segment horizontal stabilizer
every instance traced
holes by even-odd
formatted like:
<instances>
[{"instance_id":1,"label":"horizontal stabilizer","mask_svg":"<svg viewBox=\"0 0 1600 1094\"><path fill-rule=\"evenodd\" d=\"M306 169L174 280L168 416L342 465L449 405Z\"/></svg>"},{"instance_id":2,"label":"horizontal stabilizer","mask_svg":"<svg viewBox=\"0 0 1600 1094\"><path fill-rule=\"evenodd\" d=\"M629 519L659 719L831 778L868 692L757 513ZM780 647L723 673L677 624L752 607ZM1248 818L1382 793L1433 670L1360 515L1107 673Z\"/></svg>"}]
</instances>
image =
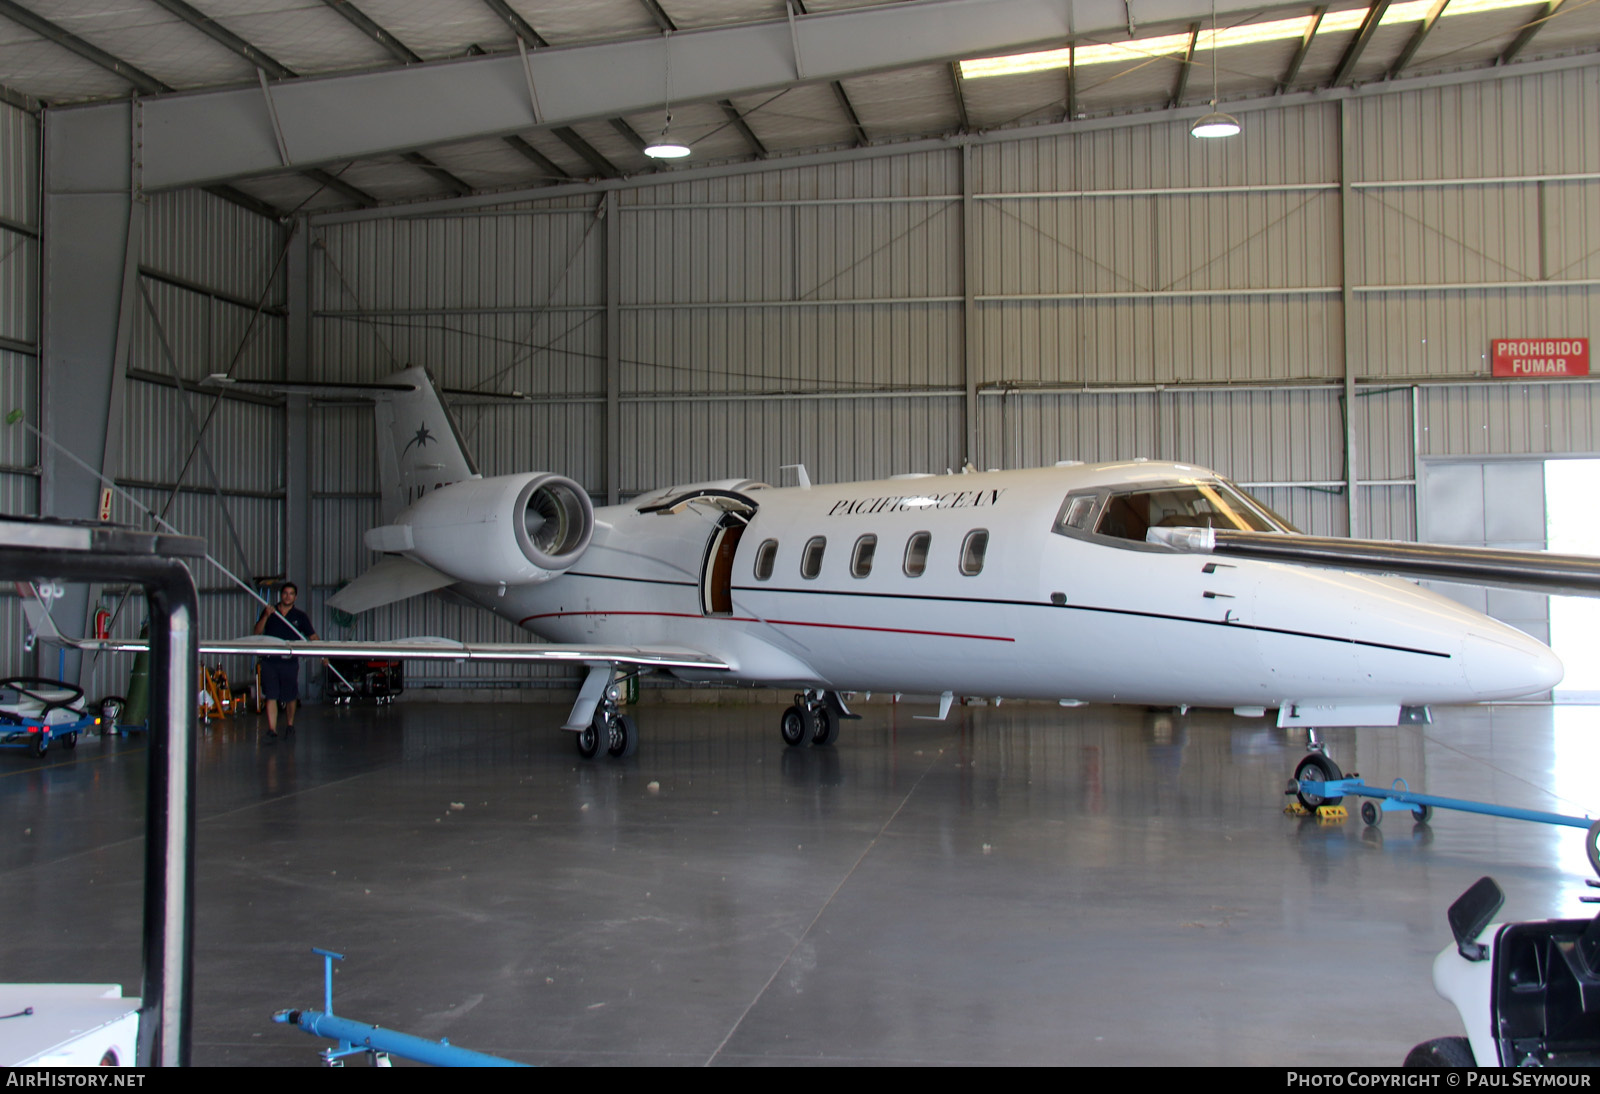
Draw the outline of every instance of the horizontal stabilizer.
<instances>
[{"instance_id":1,"label":"horizontal stabilizer","mask_svg":"<svg viewBox=\"0 0 1600 1094\"><path fill-rule=\"evenodd\" d=\"M455 579L422 563L399 557L389 557L381 560L330 597L327 602L329 607L352 614L359 613L439 589L454 583Z\"/></svg>"}]
</instances>

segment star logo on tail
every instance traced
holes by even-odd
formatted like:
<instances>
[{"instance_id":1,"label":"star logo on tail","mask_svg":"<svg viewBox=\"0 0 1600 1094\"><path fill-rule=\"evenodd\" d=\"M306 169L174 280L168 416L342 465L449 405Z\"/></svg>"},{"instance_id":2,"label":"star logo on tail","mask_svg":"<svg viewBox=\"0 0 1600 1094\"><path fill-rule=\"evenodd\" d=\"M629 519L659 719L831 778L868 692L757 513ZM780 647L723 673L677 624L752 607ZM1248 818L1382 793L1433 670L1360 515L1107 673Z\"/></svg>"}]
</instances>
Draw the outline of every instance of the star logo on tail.
<instances>
[{"instance_id":1,"label":"star logo on tail","mask_svg":"<svg viewBox=\"0 0 1600 1094\"><path fill-rule=\"evenodd\" d=\"M413 438L402 451L402 459L413 445L417 446L418 448L425 447L428 442L435 439L424 423L419 426Z\"/></svg>"}]
</instances>

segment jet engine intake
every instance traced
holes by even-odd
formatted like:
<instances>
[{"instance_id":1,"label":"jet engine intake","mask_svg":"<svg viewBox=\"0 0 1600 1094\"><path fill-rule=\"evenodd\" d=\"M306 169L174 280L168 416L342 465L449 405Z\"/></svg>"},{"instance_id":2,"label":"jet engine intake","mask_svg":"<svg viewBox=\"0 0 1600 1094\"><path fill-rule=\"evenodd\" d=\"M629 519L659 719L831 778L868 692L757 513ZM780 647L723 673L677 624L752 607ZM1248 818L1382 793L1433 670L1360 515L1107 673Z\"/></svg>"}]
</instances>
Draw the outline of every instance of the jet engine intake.
<instances>
[{"instance_id":1,"label":"jet engine intake","mask_svg":"<svg viewBox=\"0 0 1600 1094\"><path fill-rule=\"evenodd\" d=\"M398 517L397 524L369 532L368 543L380 549L409 533L409 543L402 548L408 556L464 582L484 584L529 584L555 577L576 563L590 543L594 528L594 509L586 492L572 480L552 473L538 472L451 483L425 495Z\"/></svg>"}]
</instances>

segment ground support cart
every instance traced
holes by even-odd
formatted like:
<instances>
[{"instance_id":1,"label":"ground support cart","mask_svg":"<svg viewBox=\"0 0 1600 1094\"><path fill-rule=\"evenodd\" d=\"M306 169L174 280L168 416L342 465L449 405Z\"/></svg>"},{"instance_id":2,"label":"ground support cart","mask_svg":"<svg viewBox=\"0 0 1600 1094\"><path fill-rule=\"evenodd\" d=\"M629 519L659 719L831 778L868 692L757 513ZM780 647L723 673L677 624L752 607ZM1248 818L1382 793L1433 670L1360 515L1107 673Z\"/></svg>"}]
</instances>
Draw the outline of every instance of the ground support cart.
<instances>
[{"instance_id":1,"label":"ground support cart","mask_svg":"<svg viewBox=\"0 0 1600 1094\"><path fill-rule=\"evenodd\" d=\"M55 741L68 749L76 748L79 733L101 728L102 718L85 710L83 691L73 685L43 677L12 677L0 681L0 748L25 750L36 757L43 757Z\"/></svg>"},{"instance_id":2,"label":"ground support cart","mask_svg":"<svg viewBox=\"0 0 1600 1094\"><path fill-rule=\"evenodd\" d=\"M1455 941L1433 961L1435 990L1458 1010L1467 1036L1439 1037L1416 1045L1405 1058L1406 1067L1600 1067L1600 919L1569 919L1496 924L1491 921L1503 904L1504 894L1494 880L1484 876L1450 907L1447 918ZM1497 1085L1516 1086L1545 1085L1502 1079ZM1582 1085L1572 1080L1548 1085ZM1600 882L1588 880L1590 888L1600 887Z\"/></svg>"},{"instance_id":3,"label":"ground support cart","mask_svg":"<svg viewBox=\"0 0 1600 1094\"><path fill-rule=\"evenodd\" d=\"M368 699L385 706L404 690L402 661L361 658L329 658L328 663L329 671L325 677L324 687L326 700L335 705L348 705L355 699Z\"/></svg>"}]
</instances>

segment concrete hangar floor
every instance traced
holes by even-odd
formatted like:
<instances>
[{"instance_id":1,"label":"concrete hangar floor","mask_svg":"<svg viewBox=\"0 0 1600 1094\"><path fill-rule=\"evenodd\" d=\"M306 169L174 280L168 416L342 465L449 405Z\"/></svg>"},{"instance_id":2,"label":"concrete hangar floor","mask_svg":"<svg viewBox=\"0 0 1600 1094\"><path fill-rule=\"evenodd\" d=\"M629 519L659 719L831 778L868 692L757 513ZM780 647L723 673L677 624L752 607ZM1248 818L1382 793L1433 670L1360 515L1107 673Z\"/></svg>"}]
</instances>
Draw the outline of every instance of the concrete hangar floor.
<instances>
[{"instance_id":1,"label":"concrete hangar floor","mask_svg":"<svg viewBox=\"0 0 1600 1094\"><path fill-rule=\"evenodd\" d=\"M280 1008L321 1006L320 946L348 954L334 981L337 1013L531 1063L574 1065L928 1064L1397 1065L1415 1042L1461 1032L1458 1016L1431 989L1431 960L1448 941L1446 906L1483 873L1508 891L1503 917L1585 916L1583 832L1443 811L1426 827L1397 812L1378 830L1283 816L1283 783L1304 749L1300 735L1225 713L1012 704L954 709L947 723L913 720L932 704L866 705L835 746L786 749L777 732L779 706L647 704L637 710L644 738L634 759L583 763L559 725L566 708L543 704L460 705L405 701L384 709L305 708L294 738L266 744L264 719L213 722L199 746L195 1064L316 1067L322 1042L269 1019ZM0 877L8 928L0 938L6 981L116 981L137 992L145 745L138 736L33 757L0 753ZM1433 726L1328 733L1335 759L1380 786L1401 775L1417 790L1573 814L1593 807L1594 708L1502 705L1437 709Z\"/></svg>"}]
</instances>

